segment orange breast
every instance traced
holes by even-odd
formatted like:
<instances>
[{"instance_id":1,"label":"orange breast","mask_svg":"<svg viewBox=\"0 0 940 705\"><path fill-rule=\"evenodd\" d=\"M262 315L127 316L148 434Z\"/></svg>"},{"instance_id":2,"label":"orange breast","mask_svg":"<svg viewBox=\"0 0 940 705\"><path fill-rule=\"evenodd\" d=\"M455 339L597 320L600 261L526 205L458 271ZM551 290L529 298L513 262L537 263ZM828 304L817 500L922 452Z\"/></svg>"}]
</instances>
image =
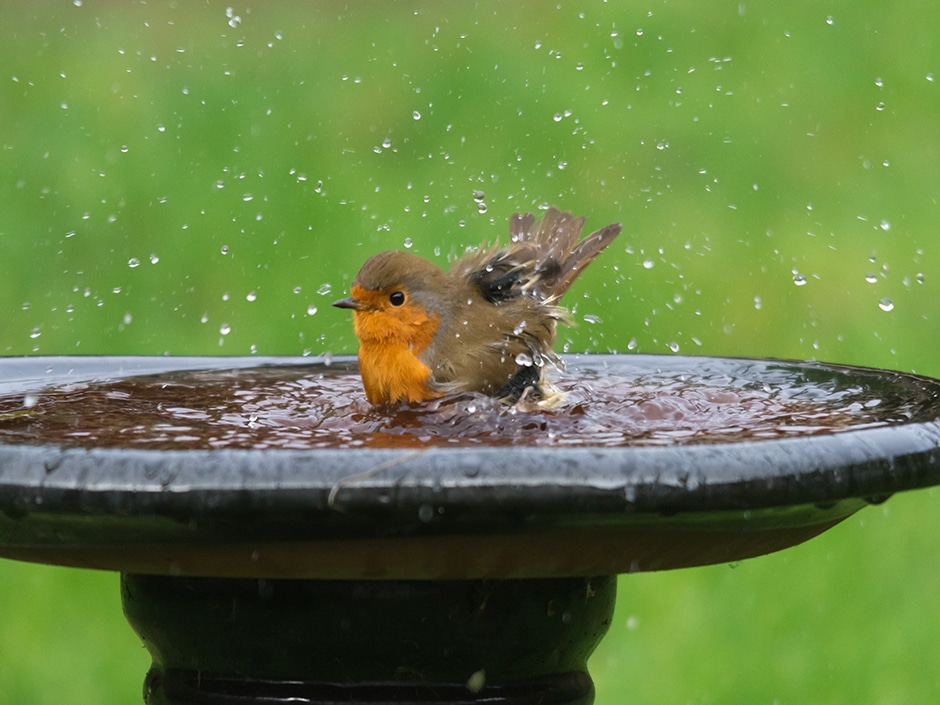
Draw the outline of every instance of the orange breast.
<instances>
[{"instance_id":1,"label":"orange breast","mask_svg":"<svg viewBox=\"0 0 940 705\"><path fill-rule=\"evenodd\" d=\"M360 341L359 357L360 371L368 400L373 404L402 401L417 402L441 396L431 388L431 369L417 357L430 343L439 325L439 315L429 315L425 309L414 301L399 307L387 307L387 292L372 292L353 285L352 292L355 297L366 303L366 309L354 312L355 333Z\"/></svg>"},{"instance_id":2,"label":"orange breast","mask_svg":"<svg viewBox=\"0 0 940 705\"><path fill-rule=\"evenodd\" d=\"M431 369L419 360L407 346L384 343L362 342L358 355L362 379L368 401L373 404L402 401L414 402L431 399L441 396L430 387Z\"/></svg>"}]
</instances>

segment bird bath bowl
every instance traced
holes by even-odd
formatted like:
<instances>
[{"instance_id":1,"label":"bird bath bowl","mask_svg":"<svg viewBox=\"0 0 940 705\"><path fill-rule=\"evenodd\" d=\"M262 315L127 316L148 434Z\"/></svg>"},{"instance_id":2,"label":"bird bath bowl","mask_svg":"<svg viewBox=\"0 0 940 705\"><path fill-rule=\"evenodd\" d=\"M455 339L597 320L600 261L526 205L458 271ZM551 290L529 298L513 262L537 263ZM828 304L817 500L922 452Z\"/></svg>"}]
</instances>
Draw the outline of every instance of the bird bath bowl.
<instances>
[{"instance_id":1,"label":"bird bath bowl","mask_svg":"<svg viewBox=\"0 0 940 705\"><path fill-rule=\"evenodd\" d=\"M611 622L617 574L737 561L799 544L892 492L940 484L940 381L908 374L813 363L634 355L567 357L566 404L552 411L512 411L475 396L410 408L372 409L363 400L354 361L271 358L11 358L0 360L0 557L121 572L124 612L154 658L143 693L150 705L280 703L590 703L594 690L584 664Z\"/></svg>"}]
</instances>

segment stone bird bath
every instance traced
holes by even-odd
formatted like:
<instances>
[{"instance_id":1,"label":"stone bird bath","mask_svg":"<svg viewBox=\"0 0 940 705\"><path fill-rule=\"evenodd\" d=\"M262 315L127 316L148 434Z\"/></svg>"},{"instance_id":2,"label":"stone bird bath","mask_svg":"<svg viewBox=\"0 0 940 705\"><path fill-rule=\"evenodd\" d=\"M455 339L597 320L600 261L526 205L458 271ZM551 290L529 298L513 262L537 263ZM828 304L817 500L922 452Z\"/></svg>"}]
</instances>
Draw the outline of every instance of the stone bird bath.
<instances>
[{"instance_id":1,"label":"stone bird bath","mask_svg":"<svg viewBox=\"0 0 940 705\"><path fill-rule=\"evenodd\" d=\"M814 363L673 356L608 356L567 357L568 402L561 410L513 413L474 396L419 408L372 410L363 401L354 361L301 358L41 357L0 359L0 557L121 572L124 612L153 657L143 696L150 705L317 703L590 703L595 693L585 663L611 622L617 574L737 561L799 544L891 493L940 484L940 382L915 375Z\"/></svg>"}]
</instances>

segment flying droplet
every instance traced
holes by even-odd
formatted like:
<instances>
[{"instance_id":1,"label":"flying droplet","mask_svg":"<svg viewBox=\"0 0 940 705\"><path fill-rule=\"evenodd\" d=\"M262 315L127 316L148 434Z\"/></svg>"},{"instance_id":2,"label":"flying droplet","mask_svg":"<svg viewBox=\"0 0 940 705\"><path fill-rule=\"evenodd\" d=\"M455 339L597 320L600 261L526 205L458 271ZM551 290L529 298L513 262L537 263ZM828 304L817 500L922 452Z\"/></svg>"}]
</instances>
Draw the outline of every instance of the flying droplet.
<instances>
[{"instance_id":1,"label":"flying droplet","mask_svg":"<svg viewBox=\"0 0 940 705\"><path fill-rule=\"evenodd\" d=\"M246 300L250 302L254 302L257 298L257 295L255 291L250 291L246 296Z\"/></svg>"},{"instance_id":2,"label":"flying droplet","mask_svg":"<svg viewBox=\"0 0 940 705\"><path fill-rule=\"evenodd\" d=\"M804 286L807 282L805 275L798 273L794 273L793 278L793 283L797 286Z\"/></svg>"},{"instance_id":3,"label":"flying droplet","mask_svg":"<svg viewBox=\"0 0 940 705\"><path fill-rule=\"evenodd\" d=\"M220 334L224 336L229 334L231 331L231 327L228 323L224 323L220 326L219 330Z\"/></svg>"},{"instance_id":4,"label":"flying droplet","mask_svg":"<svg viewBox=\"0 0 940 705\"><path fill-rule=\"evenodd\" d=\"M318 310L317 306L311 304L307 308L306 312L308 316L312 316L316 314Z\"/></svg>"},{"instance_id":5,"label":"flying droplet","mask_svg":"<svg viewBox=\"0 0 940 705\"><path fill-rule=\"evenodd\" d=\"M416 121L420 120L422 116L420 112L416 110L414 110L412 116L415 121Z\"/></svg>"},{"instance_id":6,"label":"flying droplet","mask_svg":"<svg viewBox=\"0 0 940 705\"><path fill-rule=\"evenodd\" d=\"M135 257L133 257L128 260L128 266L131 268L135 268L139 266L140 264L140 260Z\"/></svg>"},{"instance_id":7,"label":"flying droplet","mask_svg":"<svg viewBox=\"0 0 940 705\"><path fill-rule=\"evenodd\" d=\"M877 281L877 276L874 272L869 272L865 277L865 281L871 284L876 283Z\"/></svg>"},{"instance_id":8,"label":"flying droplet","mask_svg":"<svg viewBox=\"0 0 940 705\"><path fill-rule=\"evenodd\" d=\"M520 353L516 355L515 360L516 363L523 366L530 367L533 365L533 360L531 356L525 353Z\"/></svg>"},{"instance_id":9,"label":"flying droplet","mask_svg":"<svg viewBox=\"0 0 940 705\"><path fill-rule=\"evenodd\" d=\"M413 245L413 241L410 237L406 237L404 241L403 240L403 245L406 249L410 249Z\"/></svg>"},{"instance_id":10,"label":"flying droplet","mask_svg":"<svg viewBox=\"0 0 940 705\"><path fill-rule=\"evenodd\" d=\"M159 256L155 254L151 254L149 258L151 264L157 264L159 261Z\"/></svg>"},{"instance_id":11,"label":"flying droplet","mask_svg":"<svg viewBox=\"0 0 940 705\"><path fill-rule=\"evenodd\" d=\"M894 302L889 297L883 297L879 302L879 308L884 311L888 312L894 309Z\"/></svg>"},{"instance_id":12,"label":"flying droplet","mask_svg":"<svg viewBox=\"0 0 940 705\"><path fill-rule=\"evenodd\" d=\"M330 294L332 290L332 285L328 282L324 282L318 287L317 292L319 295L324 296Z\"/></svg>"}]
</instances>

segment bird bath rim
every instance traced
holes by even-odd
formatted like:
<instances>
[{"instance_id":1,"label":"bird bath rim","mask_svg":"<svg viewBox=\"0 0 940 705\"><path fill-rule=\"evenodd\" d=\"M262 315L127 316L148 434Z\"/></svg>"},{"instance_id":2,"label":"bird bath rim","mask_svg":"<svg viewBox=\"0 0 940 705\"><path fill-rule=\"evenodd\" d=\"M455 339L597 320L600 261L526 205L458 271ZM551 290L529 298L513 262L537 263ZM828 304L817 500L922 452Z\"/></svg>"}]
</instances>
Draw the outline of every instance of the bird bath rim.
<instances>
[{"instance_id":1,"label":"bird bath rim","mask_svg":"<svg viewBox=\"0 0 940 705\"><path fill-rule=\"evenodd\" d=\"M388 449L149 450L0 444L0 555L18 559L141 573L237 577L411 579L583 576L673 568L732 561L777 550L811 538L868 504L896 492L940 483L940 404L936 416L898 424L804 437L683 446L596 448L539 447ZM28 390L81 379L138 375L170 370L325 364L315 358L36 357L0 359L0 391ZM634 355L568 356L569 367L628 364L657 369L693 368L704 361L735 363L734 358ZM781 365L929 387L940 398L940 381L914 375L819 363L742 360L753 365Z\"/></svg>"}]
</instances>

